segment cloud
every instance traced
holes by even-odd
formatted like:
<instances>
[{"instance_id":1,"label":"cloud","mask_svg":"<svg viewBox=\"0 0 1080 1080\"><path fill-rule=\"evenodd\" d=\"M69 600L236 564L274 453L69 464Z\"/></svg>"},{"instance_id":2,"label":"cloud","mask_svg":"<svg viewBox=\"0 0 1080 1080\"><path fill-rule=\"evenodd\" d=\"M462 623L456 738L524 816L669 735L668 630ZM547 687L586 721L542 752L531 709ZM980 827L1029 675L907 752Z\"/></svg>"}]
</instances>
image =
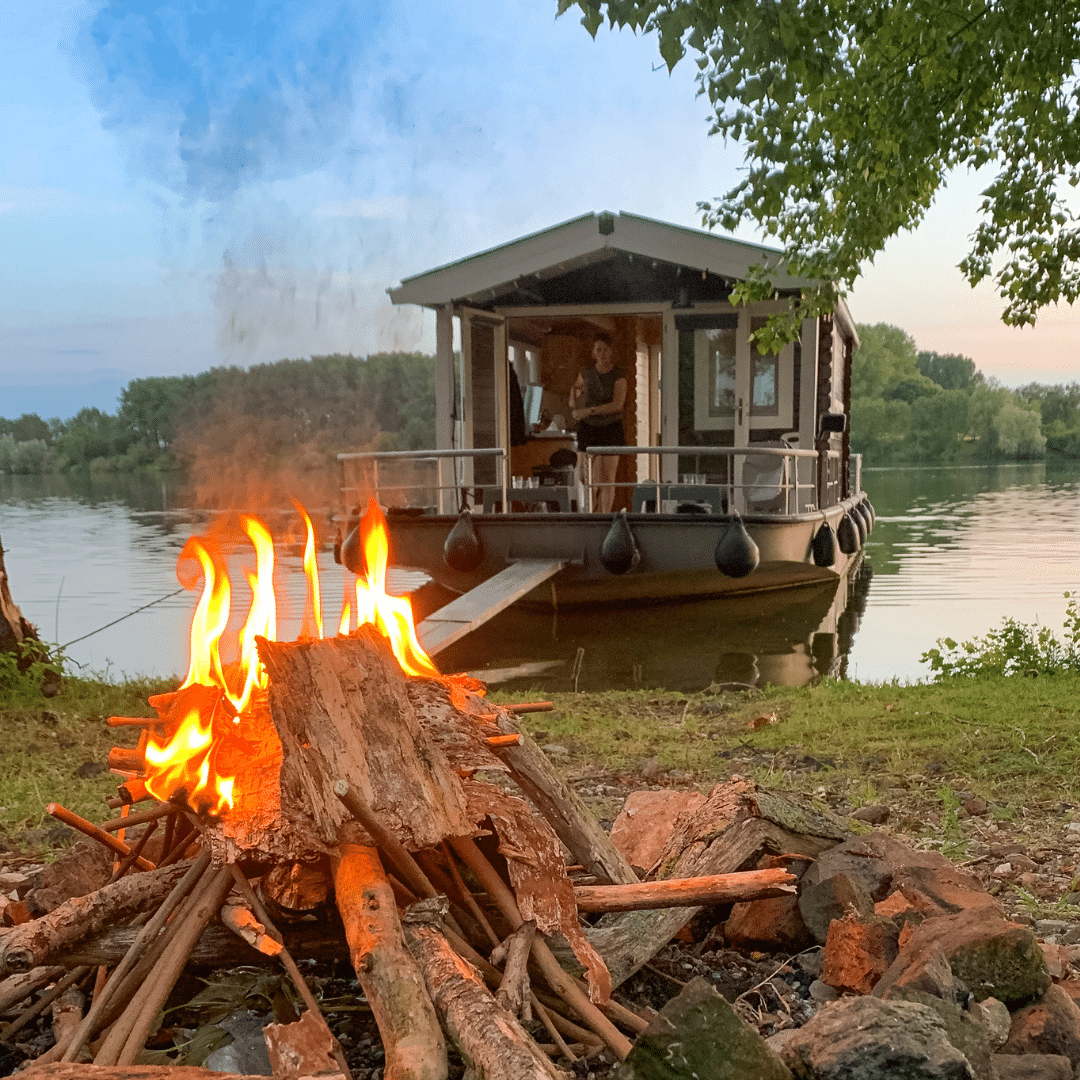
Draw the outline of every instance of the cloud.
<instances>
[{"instance_id":1,"label":"cloud","mask_svg":"<svg viewBox=\"0 0 1080 1080\"><path fill-rule=\"evenodd\" d=\"M312 212L315 218L337 217L346 218L360 218L378 220L404 220L408 215L410 200L404 196L388 196L384 197L359 198L331 200L318 204Z\"/></svg>"}]
</instances>

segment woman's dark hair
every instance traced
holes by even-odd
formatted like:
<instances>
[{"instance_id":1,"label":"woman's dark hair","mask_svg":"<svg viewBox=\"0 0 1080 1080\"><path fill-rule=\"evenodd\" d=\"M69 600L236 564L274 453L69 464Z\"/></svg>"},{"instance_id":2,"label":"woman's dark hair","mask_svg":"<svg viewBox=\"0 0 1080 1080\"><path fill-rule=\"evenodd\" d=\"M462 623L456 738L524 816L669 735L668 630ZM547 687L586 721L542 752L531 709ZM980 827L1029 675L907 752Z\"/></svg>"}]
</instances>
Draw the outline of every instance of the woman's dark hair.
<instances>
[{"instance_id":1,"label":"woman's dark hair","mask_svg":"<svg viewBox=\"0 0 1080 1080\"><path fill-rule=\"evenodd\" d=\"M593 346L598 342L602 342L608 346L613 348L613 340L611 335L605 331L599 331L594 334L590 345Z\"/></svg>"}]
</instances>

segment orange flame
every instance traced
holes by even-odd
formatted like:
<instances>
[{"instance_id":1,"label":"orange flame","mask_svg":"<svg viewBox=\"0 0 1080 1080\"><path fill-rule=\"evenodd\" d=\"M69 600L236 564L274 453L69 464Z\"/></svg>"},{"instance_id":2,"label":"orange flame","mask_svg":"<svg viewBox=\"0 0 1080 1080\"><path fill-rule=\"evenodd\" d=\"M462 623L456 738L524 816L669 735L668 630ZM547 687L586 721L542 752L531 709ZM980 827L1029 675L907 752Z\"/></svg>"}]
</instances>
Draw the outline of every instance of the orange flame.
<instances>
[{"instance_id":1,"label":"orange flame","mask_svg":"<svg viewBox=\"0 0 1080 1080\"><path fill-rule=\"evenodd\" d=\"M240 719L259 707L257 695L268 687L268 678L257 654L256 637L277 640L277 604L273 585L274 565L273 539L267 527L253 516L242 515L239 525L255 550L255 571L246 573L252 592L252 602L237 642L238 662L225 669L220 658L221 640L229 620L232 594L225 557L215 539L190 537L177 563L177 577L186 588L194 588L201 575L204 584L192 621L190 639L191 657L187 676L177 694L164 696L173 704L161 713L162 725L171 731L166 737L150 729L143 746L148 791L164 801L182 790L190 804L219 814L232 807L236 776L222 775L215 765L218 753L228 740L237 741ZM370 623L388 639L397 660L407 675L439 677L438 671L418 641L408 598L387 595L385 585L390 553L385 518L373 499L362 522L362 545L368 578L355 581L356 624ZM314 529L305 510L296 504L307 527L304 566L308 587L301 637L323 637L321 591L315 557ZM338 633L347 634L353 621L350 599L347 592Z\"/></svg>"},{"instance_id":2,"label":"orange flame","mask_svg":"<svg viewBox=\"0 0 1080 1080\"><path fill-rule=\"evenodd\" d=\"M360 525L367 580L358 577L356 584L357 626L367 623L374 625L389 641L396 658L406 674L414 676L439 677L439 672L417 639L410 601L406 598L387 595L385 587L389 548L385 517L375 500L371 499Z\"/></svg>"},{"instance_id":3,"label":"orange flame","mask_svg":"<svg viewBox=\"0 0 1080 1080\"><path fill-rule=\"evenodd\" d=\"M323 638L323 625L321 603L321 591L317 568L314 530L310 518L300 503L293 500L306 526L306 540L303 559L304 570L307 582L307 593L304 614L300 634L300 639Z\"/></svg>"}]
</instances>

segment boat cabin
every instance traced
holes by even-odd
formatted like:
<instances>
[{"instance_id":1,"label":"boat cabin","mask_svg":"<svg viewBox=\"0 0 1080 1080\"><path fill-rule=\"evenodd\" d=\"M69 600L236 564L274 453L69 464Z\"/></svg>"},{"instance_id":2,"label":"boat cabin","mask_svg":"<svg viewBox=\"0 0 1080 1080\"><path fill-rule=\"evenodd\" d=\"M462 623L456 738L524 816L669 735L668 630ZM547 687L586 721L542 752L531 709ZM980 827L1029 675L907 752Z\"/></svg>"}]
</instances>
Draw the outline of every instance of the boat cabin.
<instances>
[{"instance_id":1,"label":"boat cabin","mask_svg":"<svg viewBox=\"0 0 1080 1080\"><path fill-rule=\"evenodd\" d=\"M591 366L594 338L601 331L611 340L615 364L627 384L622 447L597 451L618 456L614 508L636 513L681 511L806 514L834 506L861 488L847 453L851 358L859 338L843 301L830 316L804 321L800 338L776 355L762 354L750 334L808 283L776 270L777 300L738 308L727 300L733 285L757 264L779 266L779 251L623 212L586 215L402 281L388 292L394 304L419 304L436 312L437 451L443 463L430 511L453 514L464 501L478 511L586 511L598 477L592 453L575 474L575 434L568 398L581 371Z\"/></svg>"}]
</instances>

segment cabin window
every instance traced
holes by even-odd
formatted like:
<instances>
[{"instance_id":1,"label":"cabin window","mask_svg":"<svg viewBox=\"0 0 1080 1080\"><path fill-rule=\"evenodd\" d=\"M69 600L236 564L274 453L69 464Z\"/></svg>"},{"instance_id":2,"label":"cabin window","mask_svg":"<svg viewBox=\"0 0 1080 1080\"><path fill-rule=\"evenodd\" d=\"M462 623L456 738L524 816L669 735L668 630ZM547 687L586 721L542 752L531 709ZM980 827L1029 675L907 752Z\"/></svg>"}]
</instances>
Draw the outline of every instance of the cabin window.
<instances>
[{"instance_id":1,"label":"cabin window","mask_svg":"<svg viewBox=\"0 0 1080 1080\"><path fill-rule=\"evenodd\" d=\"M794 419L793 400L794 349L789 344L777 355L762 354L750 339L750 334L764 324L765 316L751 316L744 308L740 313L694 314L676 318L681 339L692 340L693 366L693 428L698 431L748 429L773 430L791 427Z\"/></svg>"}]
</instances>

